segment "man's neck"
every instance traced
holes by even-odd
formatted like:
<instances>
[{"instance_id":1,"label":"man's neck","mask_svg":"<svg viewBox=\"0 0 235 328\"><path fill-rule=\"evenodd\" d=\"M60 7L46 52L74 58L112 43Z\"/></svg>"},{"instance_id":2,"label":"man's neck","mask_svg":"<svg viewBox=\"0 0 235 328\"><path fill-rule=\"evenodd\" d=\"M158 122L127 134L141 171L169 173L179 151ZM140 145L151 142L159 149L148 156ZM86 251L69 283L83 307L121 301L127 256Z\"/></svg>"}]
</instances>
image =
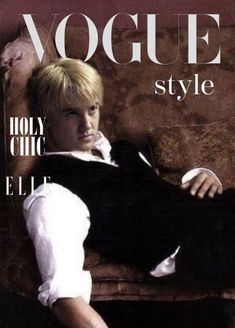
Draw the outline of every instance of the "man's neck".
<instances>
[{"instance_id":1,"label":"man's neck","mask_svg":"<svg viewBox=\"0 0 235 328\"><path fill-rule=\"evenodd\" d=\"M99 157L102 159L104 159L104 158L101 152L96 149L92 149L91 154L92 152L92 155Z\"/></svg>"}]
</instances>

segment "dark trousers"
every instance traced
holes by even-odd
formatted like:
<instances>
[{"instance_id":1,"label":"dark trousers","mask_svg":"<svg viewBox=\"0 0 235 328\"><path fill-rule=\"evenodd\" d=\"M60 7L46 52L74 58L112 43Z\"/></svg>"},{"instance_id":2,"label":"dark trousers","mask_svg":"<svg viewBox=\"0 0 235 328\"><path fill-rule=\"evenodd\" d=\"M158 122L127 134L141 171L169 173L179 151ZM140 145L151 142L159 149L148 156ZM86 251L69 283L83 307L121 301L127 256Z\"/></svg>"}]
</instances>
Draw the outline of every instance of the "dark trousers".
<instances>
[{"instance_id":1,"label":"dark trousers","mask_svg":"<svg viewBox=\"0 0 235 328\"><path fill-rule=\"evenodd\" d=\"M132 215L133 219L124 218L125 224L123 228L123 238L118 238L118 242L113 240L111 235L107 246L110 250L110 257L121 262L133 263L147 271L156 266L156 264L173 253L180 244L181 248L176 258L176 271L178 273L202 280L219 283L228 283L235 282L235 189L229 189L225 190L222 195L217 195L212 199L207 196L200 200L197 196L191 196L188 190L184 191L178 187L164 181L157 177L151 184L148 180L148 186L141 186L146 189L142 194L142 199L138 194L138 201L134 210L139 220L135 220L135 215ZM116 247L109 246L113 243Z\"/></svg>"},{"instance_id":2,"label":"dark trousers","mask_svg":"<svg viewBox=\"0 0 235 328\"><path fill-rule=\"evenodd\" d=\"M197 279L204 280L214 283L230 284L235 282L235 194L235 189L228 189L220 196L218 195L212 200L207 197L201 201L199 199L191 200L191 218L187 233L187 224L183 215L183 223L186 228L186 232L183 238L184 241L176 261L176 269L178 272L192 276Z\"/></svg>"},{"instance_id":3,"label":"dark trousers","mask_svg":"<svg viewBox=\"0 0 235 328\"><path fill-rule=\"evenodd\" d=\"M188 191L183 191L176 187L162 181L158 187L158 194L161 193L160 200L163 205L160 208L160 216L154 224L152 219L152 227L147 225L147 230L145 236L149 233L151 237L146 239L145 245L145 249L148 249L148 254L154 258L154 254L158 254L159 250L163 249L162 255L167 256L174 252L177 246L181 246L180 250L176 258L176 273L186 275L201 280L205 280L214 283L235 283L235 190L231 189L225 190L222 195L217 195L212 199L206 196L204 199L200 199L196 196L191 196ZM153 237L152 229L156 231ZM146 247L150 240L152 242Z\"/></svg>"}]
</instances>

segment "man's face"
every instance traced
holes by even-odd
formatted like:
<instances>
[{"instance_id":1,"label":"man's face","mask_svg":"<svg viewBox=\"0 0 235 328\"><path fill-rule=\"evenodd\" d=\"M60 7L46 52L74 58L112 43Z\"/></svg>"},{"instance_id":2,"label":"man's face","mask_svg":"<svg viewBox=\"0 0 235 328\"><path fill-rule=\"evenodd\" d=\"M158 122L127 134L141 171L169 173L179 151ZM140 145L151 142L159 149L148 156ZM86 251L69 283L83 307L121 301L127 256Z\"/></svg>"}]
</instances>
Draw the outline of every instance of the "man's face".
<instances>
[{"instance_id":1,"label":"man's face","mask_svg":"<svg viewBox=\"0 0 235 328\"><path fill-rule=\"evenodd\" d=\"M99 120L100 115L99 110L99 105L98 101L93 104L84 103L75 98L69 105L66 105L61 109L57 111L51 111L47 118L46 138L47 142L47 151L69 151L78 150L86 152L90 152L94 141L95 136L98 130Z\"/></svg>"}]
</instances>

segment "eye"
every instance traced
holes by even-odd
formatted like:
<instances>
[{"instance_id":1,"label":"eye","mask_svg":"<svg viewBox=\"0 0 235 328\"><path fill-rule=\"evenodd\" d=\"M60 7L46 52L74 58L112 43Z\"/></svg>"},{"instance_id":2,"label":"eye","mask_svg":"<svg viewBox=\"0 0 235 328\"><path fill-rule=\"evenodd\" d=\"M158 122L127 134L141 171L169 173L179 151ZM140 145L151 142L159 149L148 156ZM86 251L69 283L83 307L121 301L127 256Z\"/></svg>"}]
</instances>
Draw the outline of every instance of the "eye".
<instances>
[{"instance_id":1,"label":"eye","mask_svg":"<svg viewBox=\"0 0 235 328\"><path fill-rule=\"evenodd\" d=\"M66 117L72 117L77 115L78 114L75 110L71 110L71 111L66 112Z\"/></svg>"},{"instance_id":2,"label":"eye","mask_svg":"<svg viewBox=\"0 0 235 328\"><path fill-rule=\"evenodd\" d=\"M97 104L90 106L88 110L90 114L92 114L96 113L99 107L99 105Z\"/></svg>"}]
</instances>

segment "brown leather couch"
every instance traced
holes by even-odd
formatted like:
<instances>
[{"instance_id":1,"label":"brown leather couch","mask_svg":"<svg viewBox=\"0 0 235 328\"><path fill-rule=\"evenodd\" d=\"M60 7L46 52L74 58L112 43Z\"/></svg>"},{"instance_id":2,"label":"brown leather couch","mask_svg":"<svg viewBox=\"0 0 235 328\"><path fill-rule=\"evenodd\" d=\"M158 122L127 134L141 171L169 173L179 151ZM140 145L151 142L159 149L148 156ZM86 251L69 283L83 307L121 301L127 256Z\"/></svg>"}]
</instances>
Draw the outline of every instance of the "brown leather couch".
<instances>
[{"instance_id":1,"label":"brown leather couch","mask_svg":"<svg viewBox=\"0 0 235 328\"><path fill-rule=\"evenodd\" d=\"M190 168L200 166L211 168L219 176L225 187L235 186L234 162L235 156L235 111L234 72L235 68L234 55L234 27L223 27L219 36L219 41L223 46L223 56L221 65L186 65L187 35L183 28L180 33L180 55L176 63L172 65L162 66L152 63L147 56L144 49L142 53L142 62L119 65L112 63L105 54L100 43L95 54L90 61L99 71L104 78L105 92L105 99L102 111L102 130L112 140L119 138L126 138L138 144L151 162L157 167L164 178L174 183L179 183L182 175ZM235 298L235 289L214 286L174 275L166 278L156 279L142 274L137 268L107 263L100 256L87 250L85 267L90 270L93 277L92 300L156 300L167 301L192 300L211 296L227 298ZM35 261L33 248L25 230L21 210L22 198L15 195L2 198L4 209L1 214L1 256L2 260L1 271L1 283L9 289L26 296L35 297L40 278ZM28 116L25 89L26 82L33 68L39 64L33 48L28 45L19 50L23 53L17 59L12 55L13 61L6 63L2 59L4 88L2 94L4 98L1 132L5 142L0 145L5 154L4 167L2 171L2 179L6 175L25 176L37 159L32 157L23 158L9 156L9 116ZM172 74L175 79L191 79L197 72L200 76L200 80L210 79L214 81L215 91L211 96L193 95L191 91L181 103L175 97L167 95L159 96L154 94L154 80L167 80ZM130 42L141 41L145 50L147 33L143 31L138 32L124 29L115 29L113 36L114 52L118 59L124 62L130 60ZM69 27L66 34L66 46L67 56L84 59L86 54L88 36L86 30ZM169 62L177 44L177 29L164 28L159 35L159 57ZM199 52L201 60L213 57L216 45L209 50L200 43ZM52 42L49 42L43 62L47 63L57 56ZM217 30L211 29L212 40L218 41ZM41 27L40 34L45 45L45 30ZM29 41L25 28L22 35Z\"/></svg>"}]
</instances>

